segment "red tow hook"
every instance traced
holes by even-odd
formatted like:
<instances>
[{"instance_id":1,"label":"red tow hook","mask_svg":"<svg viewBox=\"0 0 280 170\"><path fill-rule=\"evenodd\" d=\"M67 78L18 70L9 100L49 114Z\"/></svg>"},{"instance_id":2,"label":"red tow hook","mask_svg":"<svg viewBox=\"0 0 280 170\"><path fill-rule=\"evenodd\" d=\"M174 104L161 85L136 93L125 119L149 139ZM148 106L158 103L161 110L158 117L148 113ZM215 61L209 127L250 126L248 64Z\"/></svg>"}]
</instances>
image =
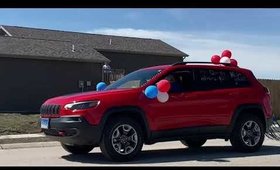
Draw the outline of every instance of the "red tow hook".
<instances>
[{"instance_id":1,"label":"red tow hook","mask_svg":"<svg viewBox=\"0 0 280 170\"><path fill-rule=\"evenodd\" d=\"M63 131L59 131L58 134L60 136L65 136L65 132Z\"/></svg>"}]
</instances>

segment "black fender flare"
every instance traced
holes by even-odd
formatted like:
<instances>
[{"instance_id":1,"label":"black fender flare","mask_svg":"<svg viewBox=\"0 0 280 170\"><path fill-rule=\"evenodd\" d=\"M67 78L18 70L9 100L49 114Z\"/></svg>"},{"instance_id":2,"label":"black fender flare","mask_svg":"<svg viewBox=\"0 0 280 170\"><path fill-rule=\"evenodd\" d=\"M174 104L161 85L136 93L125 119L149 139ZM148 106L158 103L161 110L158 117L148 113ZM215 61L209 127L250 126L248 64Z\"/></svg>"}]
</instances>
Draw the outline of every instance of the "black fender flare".
<instances>
[{"instance_id":1,"label":"black fender flare","mask_svg":"<svg viewBox=\"0 0 280 170\"><path fill-rule=\"evenodd\" d=\"M262 106L259 104L255 104L255 103L253 104L243 104L238 106L235 110L232 116L229 128L228 129L228 133L231 134L232 130L233 130L235 125L238 118L244 110L251 109L255 109L259 110L263 113L264 113L263 110ZM262 114L262 118L263 118L265 123L266 123L265 119L264 114ZM263 126L266 127L266 125Z\"/></svg>"},{"instance_id":2,"label":"black fender flare","mask_svg":"<svg viewBox=\"0 0 280 170\"><path fill-rule=\"evenodd\" d=\"M140 116L142 120L140 120L140 124L141 123L143 122L144 124L140 126L144 126L144 130L146 135L145 138L148 139L150 138L151 134L151 132L149 126L148 120L144 111L140 108L136 106L117 106L119 107L114 107L107 109L104 113L100 122L101 128L101 132L103 132L104 127L106 123L110 116L115 115L113 114L124 113L136 113L138 117L139 116Z\"/></svg>"}]
</instances>

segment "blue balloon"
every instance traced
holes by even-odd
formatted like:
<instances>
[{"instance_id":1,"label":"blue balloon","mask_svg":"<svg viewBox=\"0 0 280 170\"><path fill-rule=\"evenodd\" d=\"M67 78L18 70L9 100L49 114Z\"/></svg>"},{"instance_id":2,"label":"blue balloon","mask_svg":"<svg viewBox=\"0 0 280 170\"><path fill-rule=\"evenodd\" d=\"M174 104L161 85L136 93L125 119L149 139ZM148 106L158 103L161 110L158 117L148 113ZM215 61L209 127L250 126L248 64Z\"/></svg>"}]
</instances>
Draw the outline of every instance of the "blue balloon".
<instances>
[{"instance_id":1,"label":"blue balloon","mask_svg":"<svg viewBox=\"0 0 280 170\"><path fill-rule=\"evenodd\" d=\"M98 91L102 91L103 90L107 87L106 83L102 82L99 82L96 86L96 90Z\"/></svg>"},{"instance_id":2,"label":"blue balloon","mask_svg":"<svg viewBox=\"0 0 280 170\"><path fill-rule=\"evenodd\" d=\"M152 99L156 98L158 94L158 90L156 86L155 85L152 85L148 86L145 90L145 92L144 92L147 97L151 99Z\"/></svg>"}]
</instances>

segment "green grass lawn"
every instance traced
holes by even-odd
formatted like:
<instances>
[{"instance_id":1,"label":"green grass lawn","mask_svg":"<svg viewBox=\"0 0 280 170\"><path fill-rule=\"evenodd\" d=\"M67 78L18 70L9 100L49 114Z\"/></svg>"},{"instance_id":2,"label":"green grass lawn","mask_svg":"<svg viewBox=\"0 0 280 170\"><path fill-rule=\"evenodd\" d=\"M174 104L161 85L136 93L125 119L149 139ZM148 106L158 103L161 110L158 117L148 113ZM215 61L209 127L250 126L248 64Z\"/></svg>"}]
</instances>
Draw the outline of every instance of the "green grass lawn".
<instances>
[{"instance_id":1,"label":"green grass lawn","mask_svg":"<svg viewBox=\"0 0 280 170\"><path fill-rule=\"evenodd\" d=\"M0 135L8 135L19 134L23 134L40 133L41 129L40 128L39 120L40 116L39 114L22 114L4 113L0 113Z\"/></svg>"}]
</instances>

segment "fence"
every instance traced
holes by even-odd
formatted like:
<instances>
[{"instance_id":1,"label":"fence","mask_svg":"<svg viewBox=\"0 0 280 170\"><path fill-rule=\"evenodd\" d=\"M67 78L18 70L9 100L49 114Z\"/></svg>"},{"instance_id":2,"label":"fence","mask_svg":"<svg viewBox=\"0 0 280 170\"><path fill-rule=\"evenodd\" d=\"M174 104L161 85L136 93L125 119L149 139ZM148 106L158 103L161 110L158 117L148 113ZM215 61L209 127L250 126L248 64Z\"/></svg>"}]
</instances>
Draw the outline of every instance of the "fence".
<instances>
[{"instance_id":1,"label":"fence","mask_svg":"<svg viewBox=\"0 0 280 170\"><path fill-rule=\"evenodd\" d=\"M280 98L280 80L273 80L263 79L259 79L260 82L269 89L270 93L271 93L272 105L273 114L275 114L275 115L279 120L280 116L280 104L279 106Z\"/></svg>"},{"instance_id":2,"label":"fence","mask_svg":"<svg viewBox=\"0 0 280 170\"><path fill-rule=\"evenodd\" d=\"M103 69L102 72L102 81L106 83L106 84L110 84L117 80L121 78L125 75L125 70L123 69Z\"/></svg>"}]
</instances>

